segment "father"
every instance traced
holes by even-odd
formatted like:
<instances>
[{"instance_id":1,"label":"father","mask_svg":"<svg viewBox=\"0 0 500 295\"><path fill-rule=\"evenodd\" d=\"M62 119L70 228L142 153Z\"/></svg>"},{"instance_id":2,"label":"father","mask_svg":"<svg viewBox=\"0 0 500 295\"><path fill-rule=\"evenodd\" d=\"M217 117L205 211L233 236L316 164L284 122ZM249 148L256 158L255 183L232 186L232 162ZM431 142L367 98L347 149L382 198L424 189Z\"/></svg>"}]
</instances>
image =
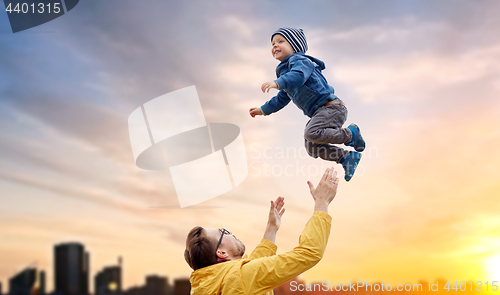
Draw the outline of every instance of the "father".
<instances>
[{"instance_id":1,"label":"father","mask_svg":"<svg viewBox=\"0 0 500 295\"><path fill-rule=\"evenodd\" d=\"M311 268L321 260L330 234L331 218L328 214L328 206L335 197L339 181L333 168L327 168L316 189L310 181L307 182L315 203L313 216L308 221L299 239L299 245L291 251L276 256L277 246L274 244L277 232L281 223L281 218L284 212L284 200L281 196L271 204L268 223L262 240L249 257L244 256L245 245L226 229L194 227L189 233L186 242L185 259L194 271L190 278L192 295L227 294L273 294L272 289Z\"/></svg>"}]
</instances>

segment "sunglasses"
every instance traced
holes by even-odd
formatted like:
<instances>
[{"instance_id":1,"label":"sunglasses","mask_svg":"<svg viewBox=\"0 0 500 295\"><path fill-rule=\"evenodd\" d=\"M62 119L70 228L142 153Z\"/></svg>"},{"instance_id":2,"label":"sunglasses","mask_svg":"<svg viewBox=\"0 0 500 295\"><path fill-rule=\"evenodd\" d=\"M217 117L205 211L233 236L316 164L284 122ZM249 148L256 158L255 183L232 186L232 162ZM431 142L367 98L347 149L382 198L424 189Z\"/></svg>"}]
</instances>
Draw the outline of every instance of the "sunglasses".
<instances>
[{"instance_id":1,"label":"sunglasses","mask_svg":"<svg viewBox=\"0 0 500 295\"><path fill-rule=\"evenodd\" d=\"M223 228L219 229L220 233L221 231L221 236L218 243L215 251L217 252L218 249L222 241L223 236L226 235L231 235L231 232Z\"/></svg>"}]
</instances>

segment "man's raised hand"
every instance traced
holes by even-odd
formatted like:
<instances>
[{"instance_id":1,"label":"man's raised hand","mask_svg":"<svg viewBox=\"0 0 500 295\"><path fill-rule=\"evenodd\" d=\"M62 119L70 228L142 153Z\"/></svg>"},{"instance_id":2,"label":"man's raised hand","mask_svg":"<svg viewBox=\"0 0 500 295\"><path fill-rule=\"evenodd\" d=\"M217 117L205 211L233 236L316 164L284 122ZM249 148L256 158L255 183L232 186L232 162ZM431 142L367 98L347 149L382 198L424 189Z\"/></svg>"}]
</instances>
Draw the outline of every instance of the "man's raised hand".
<instances>
[{"instance_id":1,"label":"man's raised hand","mask_svg":"<svg viewBox=\"0 0 500 295\"><path fill-rule=\"evenodd\" d=\"M281 218L285 211L284 204L284 198L282 197L278 197L275 202L271 201L271 203L268 222L268 226L273 227L276 231L280 228L281 222Z\"/></svg>"},{"instance_id":2,"label":"man's raised hand","mask_svg":"<svg viewBox=\"0 0 500 295\"><path fill-rule=\"evenodd\" d=\"M332 168L327 168L324 174L317 187L315 188L313 184L309 181L307 182L309 186L311 194L315 201L315 211L321 211L328 212L328 206L334 198L336 194L339 181L337 176L337 172Z\"/></svg>"}]
</instances>

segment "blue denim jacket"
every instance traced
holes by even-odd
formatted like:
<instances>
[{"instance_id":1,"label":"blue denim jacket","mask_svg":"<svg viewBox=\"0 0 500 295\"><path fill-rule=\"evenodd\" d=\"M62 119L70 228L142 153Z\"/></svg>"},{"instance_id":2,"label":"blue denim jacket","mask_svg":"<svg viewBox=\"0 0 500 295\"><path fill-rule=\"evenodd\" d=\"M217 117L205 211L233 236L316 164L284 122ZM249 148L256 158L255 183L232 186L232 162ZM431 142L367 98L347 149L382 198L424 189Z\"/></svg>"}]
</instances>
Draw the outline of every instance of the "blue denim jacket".
<instances>
[{"instance_id":1,"label":"blue denim jacket","mask_svg":"<svg viewBox=\"0 0 500 295\"><path fill-rule=\"evenodd\" d=\"M285 59L276 67L276 73L278 78L276 81L280 90L278 94L261 106L261 110L265 115L269 115L280 110L288 104L291 100L310 118L318 109L329 101L338 100L337 96L334 93L334 89L327 82L321 71L326 68L323 62L313 57L306 55L302 52L298 52L293 54Z\"/></svg>"}]
</instances>

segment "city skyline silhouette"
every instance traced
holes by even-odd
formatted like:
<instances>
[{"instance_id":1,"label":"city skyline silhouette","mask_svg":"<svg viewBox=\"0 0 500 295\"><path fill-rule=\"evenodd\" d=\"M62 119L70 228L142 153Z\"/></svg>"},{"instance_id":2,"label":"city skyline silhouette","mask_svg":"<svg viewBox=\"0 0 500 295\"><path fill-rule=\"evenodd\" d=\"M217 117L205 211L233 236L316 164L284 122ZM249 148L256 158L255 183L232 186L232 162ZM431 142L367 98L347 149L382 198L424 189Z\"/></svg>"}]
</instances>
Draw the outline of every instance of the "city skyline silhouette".
<instances>
[{"instance_id":1,"label":"city skyline silhouette","mask_svg":"<svg viewBox=\"0 0 500 295\"><path fill-rule=\"evenodd\" d=\"M89 269L91 261L91 253L85 250L85 246L77 242L68 242L54 245L53 257L54 267L53 271L55 280L54 289L50 293L46 289L45 270L38 269L35 262L25 268L8 279L4 294L2 282L0 280L0 295L85 295L188 295L190 290L189 278L175 278L172 285L170 284L167 277L154 274L145 275L145 284L141 286L133 286L125 290L122 289L122 264L123 260L121 256L117 259L117 265L111 266L106 266L100 271L94 275L93 293L90 289L91 279Z\"/></svg>"}]
</instances>

